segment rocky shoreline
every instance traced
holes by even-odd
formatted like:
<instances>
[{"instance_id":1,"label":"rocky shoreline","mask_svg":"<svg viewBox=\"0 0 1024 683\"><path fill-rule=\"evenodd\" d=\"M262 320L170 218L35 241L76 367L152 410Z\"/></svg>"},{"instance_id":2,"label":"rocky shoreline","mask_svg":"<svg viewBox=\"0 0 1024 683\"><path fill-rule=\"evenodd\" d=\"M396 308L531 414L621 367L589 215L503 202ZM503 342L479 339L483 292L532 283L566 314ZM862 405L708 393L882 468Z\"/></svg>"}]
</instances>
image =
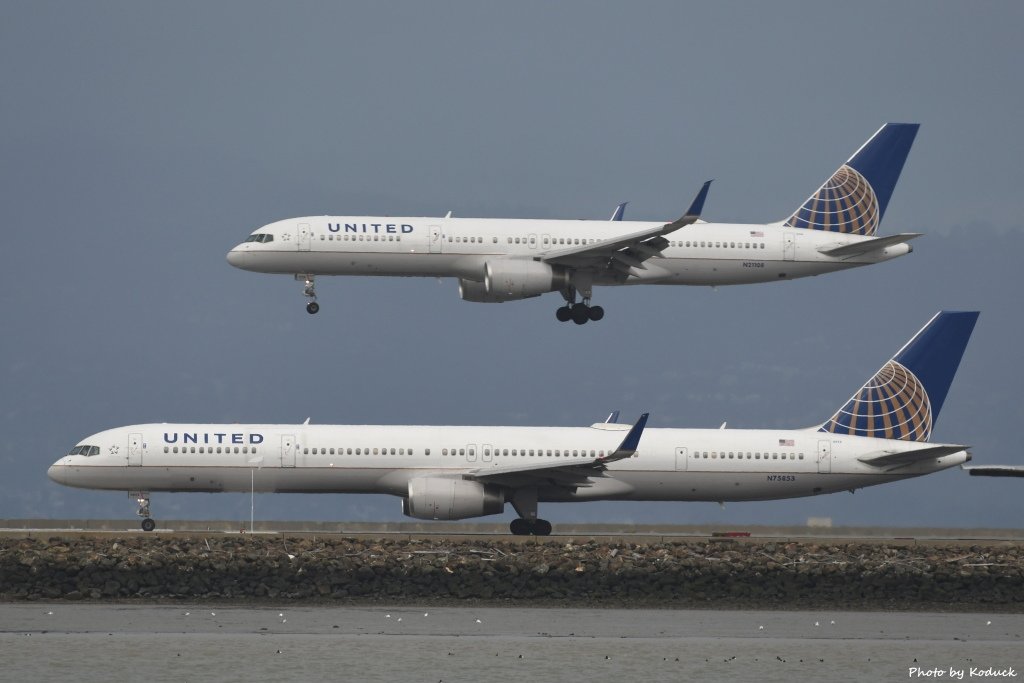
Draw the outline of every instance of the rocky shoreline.
<instances>
[{"instance_id":1,"label":"rocky shoreline","mask_svg":"<svg viewBox=\"0 0 1024 683\"><path fill-rule=\"evenodd\" d=\"M190 601L257 603L364 604L374 602L432 604L511 604L521 606L555 606L783 609L870 609L1024 612L1024 547L1017 543L911 544L867 542L759 541L616 542L581 540L395 540L366 538L225 536L215 534L183 537L135 536L65 536L0 538L0 601L65 600L145 602Z\"/></svg>"}]
</instances>

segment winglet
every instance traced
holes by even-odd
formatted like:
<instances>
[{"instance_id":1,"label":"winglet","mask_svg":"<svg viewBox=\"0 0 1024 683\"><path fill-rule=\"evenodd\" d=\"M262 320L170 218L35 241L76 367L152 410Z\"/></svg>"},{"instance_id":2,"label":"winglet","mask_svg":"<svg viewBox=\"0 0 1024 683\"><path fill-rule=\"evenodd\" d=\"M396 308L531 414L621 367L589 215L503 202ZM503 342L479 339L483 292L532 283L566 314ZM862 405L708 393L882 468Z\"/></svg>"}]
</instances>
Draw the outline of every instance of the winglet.
<instances>
[{"instance_id":1,"label":"winglet","mask_svg":"<svg viewBox=\"0 0 1024 683\"><path fill-rule=\"evenodd\" d=\"M612 424L617 423L620 413L620 411L616 410L611 412L603 423L607 424Z\"/></svg>"},{"instance_id":2,"label":"winglet","mask_svg":"<svg viewBox=\"0 0 1024 683\"><path fill-rule=\"evenodd\" d=\"M623 202L618 204L611 217L609 220L612 221L622 221L624 213L625 208L629 202Z\"/></svg>"},{"instance_id":3,"label":"winglet","mask_svg":"<svg viewBox=\"0 0 1024 683\"><path fill-rule=\"evenodd\" d=\"M644 413L633 426L616 450L603 458L599 459L599 462L606 463L628 458L635 454L641 437L650 413Z\"/></svg>"},{"instance_id":4,"label":"winglet","mask_svg":"<svg viewBox=\"0 0 1024 683\"><path fill-rule=\"evenodd\" d=\"M699 218L702 212L705 201L711 184L714 180L707 180L703 185L687 211L684 215Z\"/></svg>"},{"instance_id":5,"label":"winglet","mask_svg":"<svg viewBox=\"0 0 1024 683\"><path fill-rule=\"evenodd\" d=\"M696 222L700 217L710 186L713 180L708 180L703 185L684 215L665 226L668 231L677 229Z\"/></svg>"}]
</instances>

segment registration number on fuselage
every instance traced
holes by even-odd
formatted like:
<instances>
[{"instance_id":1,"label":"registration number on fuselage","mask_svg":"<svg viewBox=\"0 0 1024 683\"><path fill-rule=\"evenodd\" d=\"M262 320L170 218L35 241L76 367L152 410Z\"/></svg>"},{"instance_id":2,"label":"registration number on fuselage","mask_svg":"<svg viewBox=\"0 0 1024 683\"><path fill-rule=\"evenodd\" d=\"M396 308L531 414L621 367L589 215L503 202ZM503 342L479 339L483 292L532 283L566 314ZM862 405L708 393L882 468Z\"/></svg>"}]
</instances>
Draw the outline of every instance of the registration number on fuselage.
<instances>
[{"instance_id":1,"label":"registration number on fuselage","mask_svg":"<svg viewBox=\"0 0 1024 683\"><path fill-rule=\"evenodd\" d=\"M767 476L767 481L772 482L793 482L797 479L796 475L783 475L771 474Z\"/></svg>"},{"instance_id":2,"label":"registration number on fuselage","mask_svg":"<svg viewBox=\"0 0 1024 683\"><path fill-rule=\"evenodd\" d=\"M744 261L742 265L745 268L764 268L766 263L762 262L756 262Z\"/></svg>"}]
</instances>

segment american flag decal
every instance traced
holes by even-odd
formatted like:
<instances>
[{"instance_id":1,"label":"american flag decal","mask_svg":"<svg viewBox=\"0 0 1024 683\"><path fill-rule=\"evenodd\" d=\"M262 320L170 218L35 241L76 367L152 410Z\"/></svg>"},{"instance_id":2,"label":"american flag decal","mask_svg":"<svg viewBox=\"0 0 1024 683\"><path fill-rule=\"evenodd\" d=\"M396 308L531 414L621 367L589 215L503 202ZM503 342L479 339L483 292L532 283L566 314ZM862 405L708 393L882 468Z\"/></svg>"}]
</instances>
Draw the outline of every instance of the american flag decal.
<instances>
[{"instance_id":1,"label":"american flag decal","mask_svg":"<svg viewBox=\"0 0 1024 683\"><path fill-rule=\"evenodd\" d=\"M753 237L763 237L764 235L763 231L750 231L750 236Z\"/></svg>"},{"instance_id":2,"label":"american flag decal","mask_svg":"<svg viewBox=\"0 0 1024 683\"><path fill-rule=\"evenodd\" d=\"M796 445L793 439L779 439L779 446L785 446L792 447Z\"/></svg>"}]
</instances>

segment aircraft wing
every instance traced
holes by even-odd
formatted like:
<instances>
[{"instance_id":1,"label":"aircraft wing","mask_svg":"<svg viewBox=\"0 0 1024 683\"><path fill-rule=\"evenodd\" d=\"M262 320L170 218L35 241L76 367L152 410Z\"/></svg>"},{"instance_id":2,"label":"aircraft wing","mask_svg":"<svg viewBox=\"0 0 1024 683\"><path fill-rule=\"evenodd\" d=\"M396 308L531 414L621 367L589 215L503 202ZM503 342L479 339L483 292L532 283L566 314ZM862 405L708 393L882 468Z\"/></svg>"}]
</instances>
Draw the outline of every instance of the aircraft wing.
<instances>
[{"instance_id":1,"label":"aircraft wing","mask_svg":"<svg viewBox=\"0 0 1024 683\"><path fill-rule=\"evenodd\" d=\"M616 449L601 457L575 458L551 462L551 458L545 457L538 462L518 465L482 467L471 470L466 474L474 479L482 481L503 481L520 485L526 480L538 479L569 486L587 486L589 478L595 476L602 476L609 463L628 458L635 454L649 415L644 412L633 426Z\"/></svg>"},{"instance_id":2,"label":"aircraft wing","mask_svg":"<svg viewBox=\"0 0 1024 683\"><path fill-rule=\"evenodd\" d=\"M857 459L861 462L875 467L901 466L954 454L969 449L967 445L937 445L913 450L895 452L887 451L878 455L867 456Z\"/></svg>"},{"instance_id":3,"label":"aircraft wing","mask_svg":"<svg viewBox=\"0 0 1024 683\"><path fill-rule=\"evenodd\" d=\"M669 244L663 236L693 223L699 219L711 182L710 180L705 182L685 214L673 222L599 242L546 252L539 257L541 261L575 268L606 266L618 271L627 277L632 273L632 269L646 270L645 260L659 255Z\"/></svg>"},{"instance_id":4,"label":"aircraft wing","mask_svg":"<svg viewBox=\"0 0 1024 683\"><path fill-rule=\"evenodd\" d=\"M962 468L972 476L1018 477L1024 477L1024 466L994 465L992 466L974 466Z\"/></svg>"},{"instance_id":5,"label":"aircraft wing","mask_svg":"<svg viewBox=\"0 0 1024 683\"><path fill-rule=\"evenodd\" d=\"M819 249L820 253L834 257L843 257L859 255L897 244L904 243L922 235L922 233L902 233L894 235L874 238L836 246L824 246Z\"/></svg>"}]
</instances>

